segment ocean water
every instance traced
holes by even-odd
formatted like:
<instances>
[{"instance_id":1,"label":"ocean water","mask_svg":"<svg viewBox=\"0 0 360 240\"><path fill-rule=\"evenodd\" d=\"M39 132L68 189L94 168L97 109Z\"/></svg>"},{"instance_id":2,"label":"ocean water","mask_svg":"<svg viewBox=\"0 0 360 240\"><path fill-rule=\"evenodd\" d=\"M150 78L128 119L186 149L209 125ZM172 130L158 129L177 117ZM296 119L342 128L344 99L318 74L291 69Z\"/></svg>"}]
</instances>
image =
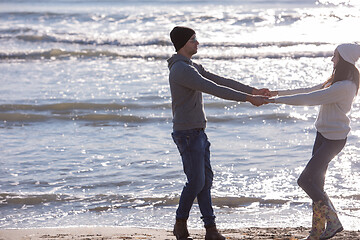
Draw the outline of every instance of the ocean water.
<instances>
[{"instance_id":1,"label":"ocean water","mask_svg":"<svg viewBox=\"0 0 360 240\"><path fill-rule=\"evenodd\" d=\"M195 29L200 43L199 50L193 59L208 70L258 88L283 89L311 86L325 81L332 71L331 55L338 43L359 41L360 7L357 1L326 0L216 1L145 1L35 0L0 1L0 228L17 228L94 225L172 228L179 196L185 180L180 157L170 135L172 130L171 103L166 59L174 53L168 34L175 25L185 25ZM268 105L254 108L251 104L227 101L204 94L205 108L208 119L207 133L211 142L212 164L215 175L212 195L219 228L311 226L311 201L297 185L296 180L310 157L315 134L313 125L319 107L298 107L282 105ZM346 230L359 230L360 216L360 103L357 97L351 113L352 130L345 148L331 163L327 175L326 190L332 199ZM198 207L195 203L189 221L190 228L202 228Z\"/></svg>"}]
</instances>

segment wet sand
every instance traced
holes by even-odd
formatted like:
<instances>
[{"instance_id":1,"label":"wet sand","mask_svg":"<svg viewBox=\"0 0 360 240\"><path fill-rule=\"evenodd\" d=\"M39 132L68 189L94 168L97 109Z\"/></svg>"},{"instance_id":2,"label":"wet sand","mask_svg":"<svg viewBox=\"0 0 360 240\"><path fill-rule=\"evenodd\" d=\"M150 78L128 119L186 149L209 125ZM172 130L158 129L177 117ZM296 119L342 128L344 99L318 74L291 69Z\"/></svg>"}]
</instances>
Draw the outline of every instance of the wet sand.
<instances>
[{"instance_id":1,"label":"wet sand","mask_svg":"<svg viewBox=\"0 0 360 240\"><path fill-rule=\"evenodd\" d=\"M67 228L45 228L23 229L0 229L0 240L59 240L57 239L65 240L70 239L89 240L126 239L148 239L171 240L176 240L170 229L131 228L119 227L69 227ZM219 231L228 239L254 239L265 240L263 239L291 240L295 240L303 238L307 236L309 229L301 227L293 228L252 228L230 229L220 229ZM360 239L360 231L344 231L339 233L332 239L336 240L346 240L350 239L353 240ZM197 239L204 239L205 229L189 229L190 233L194 240Z\"/></svg>"}]
</instances>

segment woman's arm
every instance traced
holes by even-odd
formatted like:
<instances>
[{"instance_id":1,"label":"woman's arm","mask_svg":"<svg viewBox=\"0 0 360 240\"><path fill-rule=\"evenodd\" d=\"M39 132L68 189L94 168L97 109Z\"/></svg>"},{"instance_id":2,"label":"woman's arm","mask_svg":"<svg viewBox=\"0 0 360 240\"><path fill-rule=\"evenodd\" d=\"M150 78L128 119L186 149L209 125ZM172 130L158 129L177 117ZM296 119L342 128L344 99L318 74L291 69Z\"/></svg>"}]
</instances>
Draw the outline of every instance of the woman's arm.
<instances>
[{"instance_id":1,"label":"woman's arm","mask_svg":"<svg viewBox=\"0 0 360 240\"><path fill-rule=\"evenodd\" d=\"M323 83L316 85L312 87L307 88L291 89L287 90L283 90L277 91L278 94L276 95L281 96L293 95L297 94L308 93L319 90L323 88Z\"/></svg>"},{"instance_id":2,"label":"woman's arm","mask_svg":"<svg viewBox=\"0 0 360 240\"><path fill-rule=\"evenodd\" d=\"M305 105L310 106L328 104L340 101L347 98L352 95L349 90L355 89L351 81L342 81L334 84L329 87L314 91L306 93L302 93L293 95L285 96L274 98L274 103L282 103L290 105Z\"/></svg>"},{"instance_id":3,"label":"woman's arm","mask_svg":"<svg viewBox=\"0 0 360 240\"><path fill-rule=\"evenodd\" d=\"M323 83L309 88L304 88L294 89L286 90L270 91L270 96L274 97L275 96L281 96L292 95L304 93L307 93L322 89L323 87Z\"/></svg>"}]
</instances>

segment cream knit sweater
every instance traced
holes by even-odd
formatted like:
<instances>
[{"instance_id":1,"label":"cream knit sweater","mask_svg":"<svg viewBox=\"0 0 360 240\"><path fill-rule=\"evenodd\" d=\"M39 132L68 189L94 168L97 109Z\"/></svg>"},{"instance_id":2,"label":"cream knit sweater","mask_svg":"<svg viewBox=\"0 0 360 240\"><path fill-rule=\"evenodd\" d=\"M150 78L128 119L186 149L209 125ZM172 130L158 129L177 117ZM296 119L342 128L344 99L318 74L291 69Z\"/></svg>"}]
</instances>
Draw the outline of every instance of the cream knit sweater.
<instances>
[{"instance_id":1,"label":"cream knit sweater","mask_svg":"<svg viewBox=\"0 0 360 240\"><path fill-rule=\"evenodd\" d=\"M275 103L282 103L290 105L306 105L308 106L321 105L320 110L315 125L316 129L326 138L332 140L338 140L346 138L350 130L350 118L346 115L350 112L356 93L356 86L351 80L346 80L344 81L339 81L328 87L322 88L322 84L309 88L298 89L292 90L278 91L279 97L275 98Z\"/></svg>"}]
</instances>

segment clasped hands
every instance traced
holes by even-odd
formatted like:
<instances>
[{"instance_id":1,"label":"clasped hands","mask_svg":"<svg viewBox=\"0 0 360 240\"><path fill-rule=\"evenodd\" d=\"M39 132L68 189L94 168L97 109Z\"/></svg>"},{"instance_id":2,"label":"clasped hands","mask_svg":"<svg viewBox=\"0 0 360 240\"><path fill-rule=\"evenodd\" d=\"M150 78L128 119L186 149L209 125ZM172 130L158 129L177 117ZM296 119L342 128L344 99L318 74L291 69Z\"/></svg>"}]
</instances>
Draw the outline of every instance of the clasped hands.
<instances>
[{"instance_id":1,"label":"clasped hands","mask_svg":"<svg viewBox=\"0 0 360 240\"><path fill-rule=\"evenodd\" d=\"M261 89L255 89L252 91L252 95L248 95L246 98L246 100L250 102L251 104L255 106L259 106L270 103L274 103L275 101L276 100L270 98L273 97L277 95L279 93L276 91L270 91L269 89L265 88Z\"/></svg>"}]
</instances>

